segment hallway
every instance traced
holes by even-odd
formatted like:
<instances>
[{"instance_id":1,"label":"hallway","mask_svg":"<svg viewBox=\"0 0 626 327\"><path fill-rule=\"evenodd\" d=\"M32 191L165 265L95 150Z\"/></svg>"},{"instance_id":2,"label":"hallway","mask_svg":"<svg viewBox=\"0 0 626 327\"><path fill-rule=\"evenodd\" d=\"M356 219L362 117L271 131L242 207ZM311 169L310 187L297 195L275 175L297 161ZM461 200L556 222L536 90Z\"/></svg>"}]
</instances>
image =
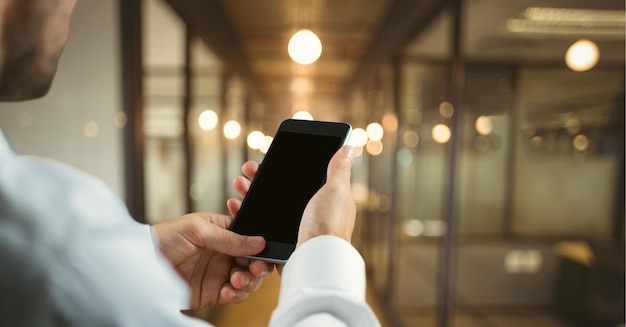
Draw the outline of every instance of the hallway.
<instances>
[{"instance_id":1,"label":"hallway","mask_svg":"<svg viewBox=\"0 0 626 327\"><path fill-rule=\"evenodd\" d=\"M47 158L72 166L98 178L124 200L132 217L143 224L158 224L192 212L227 213L226 199L238 196L231 185L246 160L263 161L279 124L286 119L346 122L353 126L349 143L357 148L350 182L358 213L352 242L366 263L368 280L366 299L385 327L588 327L625 327L625 147L626 17L624 1L542 0L315 0L236 1L220 0L117 0L113 1L78 1L54 85L46 96L36 101L1 104L0 131L16 153ZM276 272L243 304L226 304L192 312L216 326L267 326L278 299L281 278ZM324 47L317 61L306 66L290 58L289 41L303 28L313 31ZM594 53L585 64L571 60L577 49Z\"/></svg>"}]
</instances>

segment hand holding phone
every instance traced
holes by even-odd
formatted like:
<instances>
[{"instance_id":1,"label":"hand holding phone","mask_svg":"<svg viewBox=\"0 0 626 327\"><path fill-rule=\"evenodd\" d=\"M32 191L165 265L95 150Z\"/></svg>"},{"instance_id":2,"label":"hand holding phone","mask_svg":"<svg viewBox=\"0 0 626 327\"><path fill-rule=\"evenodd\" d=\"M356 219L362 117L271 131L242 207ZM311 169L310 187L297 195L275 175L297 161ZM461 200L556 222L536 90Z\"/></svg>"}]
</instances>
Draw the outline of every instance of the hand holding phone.
<instances>
[{"instance_id":1,"label":"hand holding phone","mask_svg":"<svg viewBox=\"0 0 626 327\"><path fill-rule=\"evenodd\" d=\"M353 146L343 146L332 158L328 165L327 178L325 183L322 187L313 197L306 206L300 225L296 247L315 237L323 235L329 235L336 236L350 242L355 225L356 215L356 204L352 193L350 180L352 164L355 152Z\"/></svg>"},{"instance_id":2,"label":"hand holding phone","mask_svg":"<svg viewBox=\"0 0 626 327\"><path fill-rule=\"evenodd\" d=\"M256 174L231 227L232 231L245 235L260 235L266 239L267 245L263 252L250 257L276 263L285 263L295 248L301 219L307 204L325 182L328 163L339 148L346 142L351 130L350 125L345 123L297 120L290 119L282 122L268 151Z\"/></svg>"}]
</instances>

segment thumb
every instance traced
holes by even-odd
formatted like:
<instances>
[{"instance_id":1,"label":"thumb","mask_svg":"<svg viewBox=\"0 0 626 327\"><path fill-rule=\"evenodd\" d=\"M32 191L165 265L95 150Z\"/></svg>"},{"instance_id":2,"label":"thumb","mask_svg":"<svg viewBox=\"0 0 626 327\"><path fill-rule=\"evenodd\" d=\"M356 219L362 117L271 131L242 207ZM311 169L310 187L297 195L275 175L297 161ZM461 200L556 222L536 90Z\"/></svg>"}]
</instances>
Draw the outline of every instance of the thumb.
<instances>
[{"instance_id":1,"label":"thumb","mask_svg":"<svg viewBox=\"0 0 626 327\"><path fill-rule=\"evenodd\" d=\"M328 166L327 173L327 182L338 182L342 181L350 183L351 170L353 162L355 155L355 150L353 146L349 145L345 145L337 151L331 159Z\"/></svg>"},{"instance_id":2,"label":"thumb","mask_svg":"<svg viewBox=\"0 0 626 327\"><path fill-rule=\"evenodd\" d=\"M216 228L212 228L212 231L205 238L205 246L214 250L228 255L237 256L241 256L259 254L264 248L266 243L262 236L247 236L238 234L226 229Z\"/></svg>"}]
</instances>

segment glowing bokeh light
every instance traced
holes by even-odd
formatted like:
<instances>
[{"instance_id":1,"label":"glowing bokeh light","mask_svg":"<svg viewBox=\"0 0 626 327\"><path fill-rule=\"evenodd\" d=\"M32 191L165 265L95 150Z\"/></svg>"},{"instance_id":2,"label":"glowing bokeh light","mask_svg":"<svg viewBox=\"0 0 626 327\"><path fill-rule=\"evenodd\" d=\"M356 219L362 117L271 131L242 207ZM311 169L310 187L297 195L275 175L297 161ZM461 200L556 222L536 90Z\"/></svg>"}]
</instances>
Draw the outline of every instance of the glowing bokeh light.
<instances>
[{"instance_id":1,"label":"glowing bokeh light","mask_svg":"<svg viewBox=\"0 0 626 327\"><path fill-rule=\"evenodd\" d=\"M406 235L410 236L411 237L417 237L423 234L424 230L424 224L420 221L416 219L411 219L406 221L403 225L403 229Z\"/></svg>"},{"instance_id":2,"label":"glowing bokeh light","mask_svg":"<svg viewBox=\"0 0 626 327\"><path fill-rule=\"evenodd\" d=\"M453 106L450 102L444 101L440 104L439 109L440 115L445 118L451 118L454 112L454 108Z\"/></svg>"},{"instance_id":3,"label":"glowing bokeh light","mask_svg":"<svg viewBox=\"0 0 626 327\"><path fill-rule=\"evenodd\" d=\"M579 151L583 151L587 150L589 145L589 141L588 137L582 134L580 134L573 138L573 146Z\"/></svg>"},{"instance_id":4,"label":"glowing bokeh light","mask_svg":"<svg viewBox=\"0 0 626 327\"><path fill-rule=\"evenodd\" d=\"M424 223L424 230L423 235L425 236L436 237L440 237L445 235L447 231L447 225L445 221L437 220L426 220L422 223Z\"/></svg>"},{"instance_id":5,"label":"glowing bokeh light","mask_svg":"<svg viewBox=\"0 0 626 327\"><path fill-rule=\"evenodd\" d=\"M441 144L446 143L450 140L451 136L451 132L449 127L447 125L443 124L438 124L433 127L432 132L432 136L435 141L436 142Z\"/></svg>"},{"instance_id":6,"label":"glowing bokeh light","mask_svg":"<svg viewBox=\"0 0 626 327\"><path fill-rule=\"evenodd\" d=\"M369 139L373 141L377 141L381 140L384 134L384 131L382 125L378 123L374 122L375 123L370 123L366 128L367 136L368 134Z\"/></svg>"},{"instance_id":7,"label":"glowing bokeh light","mask_svg":"<svg viewBox=\"0 0 626 327\"><path fill-rule=\"evenodd\" d=\"M313 120L313 116L308 111L300 110L302 111L297 111L297 112L293 114L292 118L294 119L307 120Z\"/></svg>"},{"instance_id":8,"label":"glowing bokeh light","mask_svg":"<svg viewBox=\"0 0 626 327\"><path fill-rule=\"evenodd\" d=\"M478 134L486 136L492 133L493 129L493 123L491 118L487 116L480 116L476 119L475 124L475 128Z\"/></svg>"},{"instance_id":9,"label":"glowing bokeh light","mask_svg":"<svg viewBox=\"0 0 626 327\"><path fill-rule=\"evenodd\" d=\"M356 147L364 147L368 140L368 136L366 131L364 129L360 128L357 128L353 129L351 134L347 143Z\"/></svg>"},{"instance_id":10,"label":"glowing bokeh light","mask_svg":"<svg viewBox=\"0 0 626 327\"><path fill-rule=\"evenodd\" d=\"M223 128L223 132L225 137L231 140L236 138L240 135L241 131L241 127L239 123L237 121L231 120L227 122L226 122Z\"/></svg>"},{"instance_id":11,"label":"glowing bokeh light","mask_svg":"<svg viewBox=\"0 0 626 327\"><path fill-rule=\"evenodd\" d=\"M266 154L270 147L273 141L273 137L269 136L266 136L265 135L263 144L259 149L261 153Z\"/></svg>"},{"instance_id":12,"label":"glowing bokeh light","mask_svg":"<svg viewBox=\"0 0 626 327\"><path fill-rule=\"evenodd\" d=\"M561 124L567 131L570 134L574 135L578 134L581 128L581 123L577 116L572 113L562 114L561 117L562 122Z\"/></svg>"},{"instance_id":13,"label":"glowing bokeh light","mask_svg":"<svg viewBox=\"0 0 626 327\"><path fill-rule=\"evenodd\" d=\"M403 135L403 137L402 137L404 145L408 147L413 148L417 146L419 142L419 135L414 131L406 131Z\"/></svg>"},{"instance_id":14,"label":"glowing bokeh light","mask_svg":"<svg viewBox=\"0 0 626 327\"><path fill-rule=\"evenodd\" d=\"M121 128L125 127L128 121L128 118L125 112L121 111L120 111L116 113L114 117L114 125L119 128Z\"/></svg>"},{"instance_id":15,"label":"glowing bokeh light","mask_svg":"<svg viewBox=\"0 0 626 327\"><path fill-rule=\"evenodd\" d=\"M205 131L209 131L214 129L217 125L218 121L218 117L216 113L214 111L210 110L205 110L199 115L198 119L198 123L201 129Z\"/></svg>"},{"instance_id":16,"label":"glowing bokeh light","mask_svg":"<svg viewBox=\"0 0 626 327\"><path fill-rule=\"evenodd\" d=\"M96 122L92 121L90 121L86 123L84 127L84 134L89 138L93 138L97 136L99 132L99 126Z\"/></svg>"},{"instance_id":17,"label":"glowing bokeh light","mask_svg":"<svg viewBox=\"0 0 626 327\"><path fill-rule=\"evenodd\" d=\"M573 44L569 47L566 53L565 60L567 65L571 70L579 72L583 72L589 70L594 67L597 63L599 59L599 50L597 46L594 42L585 39L581 39Z\"/></svg>"},{"instance_id":18,"label":"glowing bokeh light","mask_svg":"<svg viewBox=\"0 0 626 327\"><path fill-rule=\"evenodd\" d=\"M255 150L259 149L263 146L264 142L265 134L259 131L253 131L248 134L247 139L247 143L248 147Z\"/></svg>"},{"instance_id":19,"label":"glowing bokeh light","mask_svg":"<svg viewBox=\"0 0 626 327\"><path fill-rule=\"evenodd\" d=\"M369 140L366 145L366 149L369 154L373 156L377 156L381 154L383 150L383 145L381 141L375 140Z\"/></svg>"},{"instance_id":20,"label":"glowing bokeh light","mask_svg":"<svg viewBox=\"0 0 626 327\"><path fill-rule=\"evenodd\" d=\"M411 165L413 161L413 155L412 151L406 148L402 148L397 152L396 159L399 165L402 166L407 167Z\"/></svg>"},{"instance_id":21,"label":"glowing bokeh light","mask_svg":"<svg viewBox=\"0 0 626 327\"><path fill-rule=\"evenodd\" d=\"M321 56L322 50L322 44L318 36L310 30L304 29L294 34L291 38L288 44L288 52L293 61L299 64L306 65L313 63Z\"/></svg>"},{"instance_id":22,"label":"glowing bokeh light","mask_svg":"<svg viewBox=\"0 0 626 327\"><path fill-rule=\"evenodd\" d=\"M382 124L385 130L389 132L395 132L397 129L398 124L398 120L395 114L391 113L387 113L383 115L382 120Z\"/></svg>"},{"instance_id":23,"label":"glowing bokeh light","mask_svg":"<svg viewBox=\"0 0 626 327\"><path fill-rule=\"evenodd\" d=\"M362 155L364 150L362 146L355 146L355 159L361 158ZM360 161L355 160L354 164L356 165Z\"/></svg>"}]
</instances>

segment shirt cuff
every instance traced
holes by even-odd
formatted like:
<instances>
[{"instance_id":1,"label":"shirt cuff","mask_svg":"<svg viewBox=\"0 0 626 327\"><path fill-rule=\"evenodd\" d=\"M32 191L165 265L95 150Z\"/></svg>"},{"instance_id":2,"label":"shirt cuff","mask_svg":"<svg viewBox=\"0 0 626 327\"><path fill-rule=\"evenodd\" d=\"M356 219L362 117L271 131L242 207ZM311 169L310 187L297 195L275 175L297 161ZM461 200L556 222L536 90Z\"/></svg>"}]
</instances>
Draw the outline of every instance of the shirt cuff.
<instances>
[{"instance_id":1,"label":"shirt cuff","mask_svg":"<svg viewBox=\"0 0 626 327\"><path fill-rule=\"evenodd\" d=\"M157 253L161 254L159 247L157 235L154 235L154 232L149 224L146 224L139 227L140 228L145 229L145 233L152 246L152 256L154 260L158 260Z\"/></svg>"},{"instance_id":2,"label":"shirt cuff","mask_svg":"<svg viewBox=\"0 0 626 327\"><path fill-rule=\"evenodd\" d=\"M338 292L349 298L359 301L364 300L366 287L365 266L363 259L356 249L347 241L338 237L327 235L316 237L304 243L292 254L284 268L281 277L282 278L279 302L287 300L303 289L326 290Z\"/></svg>"}]
</instances>

